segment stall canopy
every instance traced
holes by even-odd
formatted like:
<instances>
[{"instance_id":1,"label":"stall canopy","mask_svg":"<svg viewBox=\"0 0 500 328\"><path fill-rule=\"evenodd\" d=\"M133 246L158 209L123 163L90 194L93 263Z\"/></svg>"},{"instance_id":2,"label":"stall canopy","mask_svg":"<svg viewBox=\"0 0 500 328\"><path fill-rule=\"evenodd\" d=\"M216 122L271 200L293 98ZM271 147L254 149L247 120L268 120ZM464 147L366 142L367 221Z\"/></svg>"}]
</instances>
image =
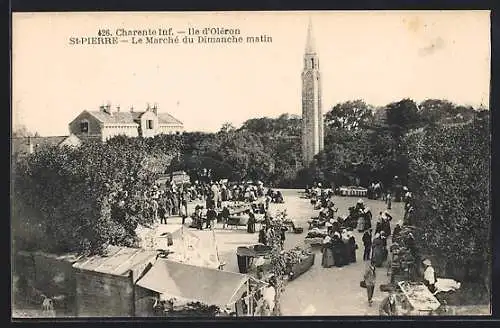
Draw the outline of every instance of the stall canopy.
<instances>
[{"instance_id":1,"label":"stall canopy","mask_svg":"<svg viewBox=\"0 0 500 328\"><path fill-rule=\"evenodd\" d=\"M214 232L200 236L200 237L181 226L174 226L167 229L163 228L162 232L157 240L157 247L163 249L168 249L173 252L168 258L177 262L199 266L218 269L221 264L219 260ZM169 246L167 236L170 235L173 244Z\"/></svg>"},{"instance_id":2,"label":"stall canopy","mask_svg":"<svg viewBox=\"0 0 500 328\"><path fill-rule=\"evenodd\" d=\"M243 294L247 289L246 287L249 277L245 275L213 269L195 266L176 262L164 259L158 259L151 269L136 284L142 287L163 294L169 297L187 300L198 301L208 305L215 305L221 307L233 304L240 299Z\"/></svg>"}]
</instances>

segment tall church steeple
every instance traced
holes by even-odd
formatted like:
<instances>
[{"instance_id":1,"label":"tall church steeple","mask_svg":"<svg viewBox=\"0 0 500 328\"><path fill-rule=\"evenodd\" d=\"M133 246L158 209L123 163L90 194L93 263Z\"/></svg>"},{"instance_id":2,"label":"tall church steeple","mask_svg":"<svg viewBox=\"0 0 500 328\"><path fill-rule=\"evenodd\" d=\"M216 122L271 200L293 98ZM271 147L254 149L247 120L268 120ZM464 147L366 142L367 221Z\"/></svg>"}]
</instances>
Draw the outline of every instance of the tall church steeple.
<instances>
[{"instance_id":1,"label":"tall church steeple","mask_svg":"<svg viewBox=\"0 0 500 328\"><path fill-rule=\"evenodd\" d=\"M323 119L321 97L321 78L319 68L319 60L316 49L311 20L309 20L304 57L304 65L302 75L302 142L302 151L303 163L306 167L313 159L313 157L323 149L324 145Z\"/></svg>"},{"instance_id":2,"label":"tall church steeple","mask_svg":"<svg viewBox=\"0 0 500 328\"><path fill-rule=\"evenodd\" d=\"M308 54L316 54L315 43L313 32L312 22L310 18L309 20L307 32L307 35L305 53Z\"/></svg>"}]
</instances>

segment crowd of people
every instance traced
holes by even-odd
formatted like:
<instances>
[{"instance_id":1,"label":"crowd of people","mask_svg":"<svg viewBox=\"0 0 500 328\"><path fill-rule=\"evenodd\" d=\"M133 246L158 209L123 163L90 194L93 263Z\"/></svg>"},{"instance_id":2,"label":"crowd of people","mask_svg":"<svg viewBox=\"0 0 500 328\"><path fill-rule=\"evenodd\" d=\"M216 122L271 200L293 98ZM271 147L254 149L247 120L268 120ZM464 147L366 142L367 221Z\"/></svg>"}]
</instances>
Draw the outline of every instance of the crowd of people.
<instances>
[{"instance_id":1,"label":"crowd of people","mask_svg":"<svg viewBox=\"0 0 500 328\"><path fill-rule=\"evenodd\" d=\"M280 190L264 187L262 182L229 183L226 179L220 181L212 181L208 183L196 181L192 184L176 184L172 182L161 184L156 184L150 192L146 193L145 198L147 202L146 214L154 223L167 224L168 217L177 216L182 217L182 224L186 224L186 219L190 218L190 226L199 230L215 228L215 223L221 223L224 230L230 223L230 217L235 214L244 214L247 218L247 231L255 234L257 220L255 214L265 214L269 208L270 203L284 203L284 197ZM198 202L192 213L188 213L188 202ZM200 205L200 201L205 202Z\"/></svg>"},{"instance_id":2,"label":"crowd of people","mask_svg":"<svg viewBox=\"0 0 500 328\"><path fill-rule=\"evenodd\" d=\"M337 231L330 230L330 233L324 238L322 248L322 267L328 268L333 266L340 267L356 262L356 250L358 247L356 243L354 235L351 232L344 229L341 233Z\"/></svg>"},{"instance_id":3,"label":"crowd of people","mask_svg":"<svg viewBox=\"0 0 500 328\"><path fill-rule=\"evenodd\" d=\"M390 212L392 205L392 196L390 191L384 192L380 182L369 185L370 199L380 199L385 202L386 210L380 211L373 228L371 210L365 205L363 200L359 199L355 205L349 208L349 215L344 219L336 216L337 210L333 199L334 191L322 188L319 183L312 188L305 191L315 209L320 211L317 219L310 220L310 229L326 228L327 234L323 239L321 247L322 257L321 265L326 268L343 266L356 261L356 253L357 245L353 230L363 233L362 238L363 248L363 260L369 263L364 273L360 285L367 290L368 303L371 307L376 281L376 271L383 266L402 259L404 266L400 269L406 273L405 279L412 281L422 281L432 293L436 291L435 284L437 280L430 259L421 260L418 256L413 233L409 232L407 228L411 223L411 218L414 207L414 201L411 193L407 187L403 185L400 199L404 204L404 217L392 227L394 219ZM385 315L390 315L395 313L396 294L392 292L380 303L380 314ZM423 276L419 278L416 264L412 267L407 266L420 261L425 269Z\"/></svg>"},{"instance_id":4,"label":"crowd of people","mask_svg":"<svg viewBox=\"0 0 500 328\"><path fill-rule=\"evenodd\" d=\"M266 190L261 182L232 184L222 181L216 181L208 183L196 181L192 184L177 184L173 182L162 183L158 183L154 185L151 191L145 193L146 207L143 215L147 217L153 222L158 222L161 224L167 224L167 218L174 216L178 216L182 217L182 223L185 224L186 218L191 217L194 221L196 227L201 226L197 219L202 219L202 223L206 226L210 227L216 218L219 222L223 218L228 219L228 209L223 206L224 203L239 202L252 203L252 209L254 212L263 211L263 208L254 208L258 204L253 204L256 200L265 196L265 205L267 209L270 202L283 202L283 197L280 191L276 191L271 189ZM192 214L188 213L188 203L194 201L204 201L205 205L197 205Z\"/></svg>"}]
</instances>

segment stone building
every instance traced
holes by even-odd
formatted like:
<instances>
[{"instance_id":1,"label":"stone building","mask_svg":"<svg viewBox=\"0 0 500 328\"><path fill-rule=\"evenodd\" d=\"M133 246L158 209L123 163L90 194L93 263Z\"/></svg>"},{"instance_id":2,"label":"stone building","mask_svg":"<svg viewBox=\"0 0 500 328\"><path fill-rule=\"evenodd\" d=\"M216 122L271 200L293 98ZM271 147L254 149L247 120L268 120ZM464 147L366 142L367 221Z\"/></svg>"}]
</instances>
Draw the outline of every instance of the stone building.
<instances>
[{"instance_id":1,"label":"stone building","mask_svg":"<svg viewBox=\"0 0 500 328\"><path fill-rule=\"evenodd\" d=\"M302 156L303 164L306 166L313 160L314 156L324 148L324 143L323 118L321 96L321 78L319 64L319 59L315 47L311 21L309 22L304 59L304 65L302 75L302 128Z\"/></svg>"},{"instance_id":2,"label":"stone building","mask_svg":"<svg viewBox=\"0 0 500 328\"><path fill-rule=\"evenodd\" d=\"M69 125L69 132L81 138L96 138L105 141L110 138L119 135L123 135L131 137L151 137L161 134L178 134L184 132L183 123L167 113L159 113L156 105L152 107L148 106L145 111L136 111L132 108L128 111L121 111L119 106L113 109L110 105L100 106L98 111L85 110L74 119Z\"/></svg>"}]
</instances>

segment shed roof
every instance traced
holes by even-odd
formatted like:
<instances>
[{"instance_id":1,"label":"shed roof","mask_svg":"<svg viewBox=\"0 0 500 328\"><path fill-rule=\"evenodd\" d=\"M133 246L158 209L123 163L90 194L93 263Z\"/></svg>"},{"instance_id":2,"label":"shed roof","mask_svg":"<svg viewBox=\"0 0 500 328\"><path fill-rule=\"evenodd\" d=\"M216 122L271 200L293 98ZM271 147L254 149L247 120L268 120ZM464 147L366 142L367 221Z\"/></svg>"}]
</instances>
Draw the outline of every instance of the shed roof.
<instances>
[{"instance_id":1,"label":"shed roof","mask_svg":"<svg viewBox=\"0 0 500 328\"><path fill-rule=\"evenodd\" d=\"M180 263L164 259L158 259L152 267L137 283L141 287L174 297L187 300L199 301L208 305L226 306L237 301L238 293L249 279L246 275Z\"/></svg>"},{"instance_id":2,"label":"shed roof","mask_svg":"<svg viewBox=\"0 0 500 328\"><path fill-rule=\"evenodd\" d=\"M141 249L113 246L109 246L107 250L106 256L97 255L85 258L73 265L73 267L78 269L103 273L117 275L126 275L129 270L135 271L138 267L142 267L147 262L149 262L156 258L156 251L152 251Z\"/></svg>"}]
</instances>

